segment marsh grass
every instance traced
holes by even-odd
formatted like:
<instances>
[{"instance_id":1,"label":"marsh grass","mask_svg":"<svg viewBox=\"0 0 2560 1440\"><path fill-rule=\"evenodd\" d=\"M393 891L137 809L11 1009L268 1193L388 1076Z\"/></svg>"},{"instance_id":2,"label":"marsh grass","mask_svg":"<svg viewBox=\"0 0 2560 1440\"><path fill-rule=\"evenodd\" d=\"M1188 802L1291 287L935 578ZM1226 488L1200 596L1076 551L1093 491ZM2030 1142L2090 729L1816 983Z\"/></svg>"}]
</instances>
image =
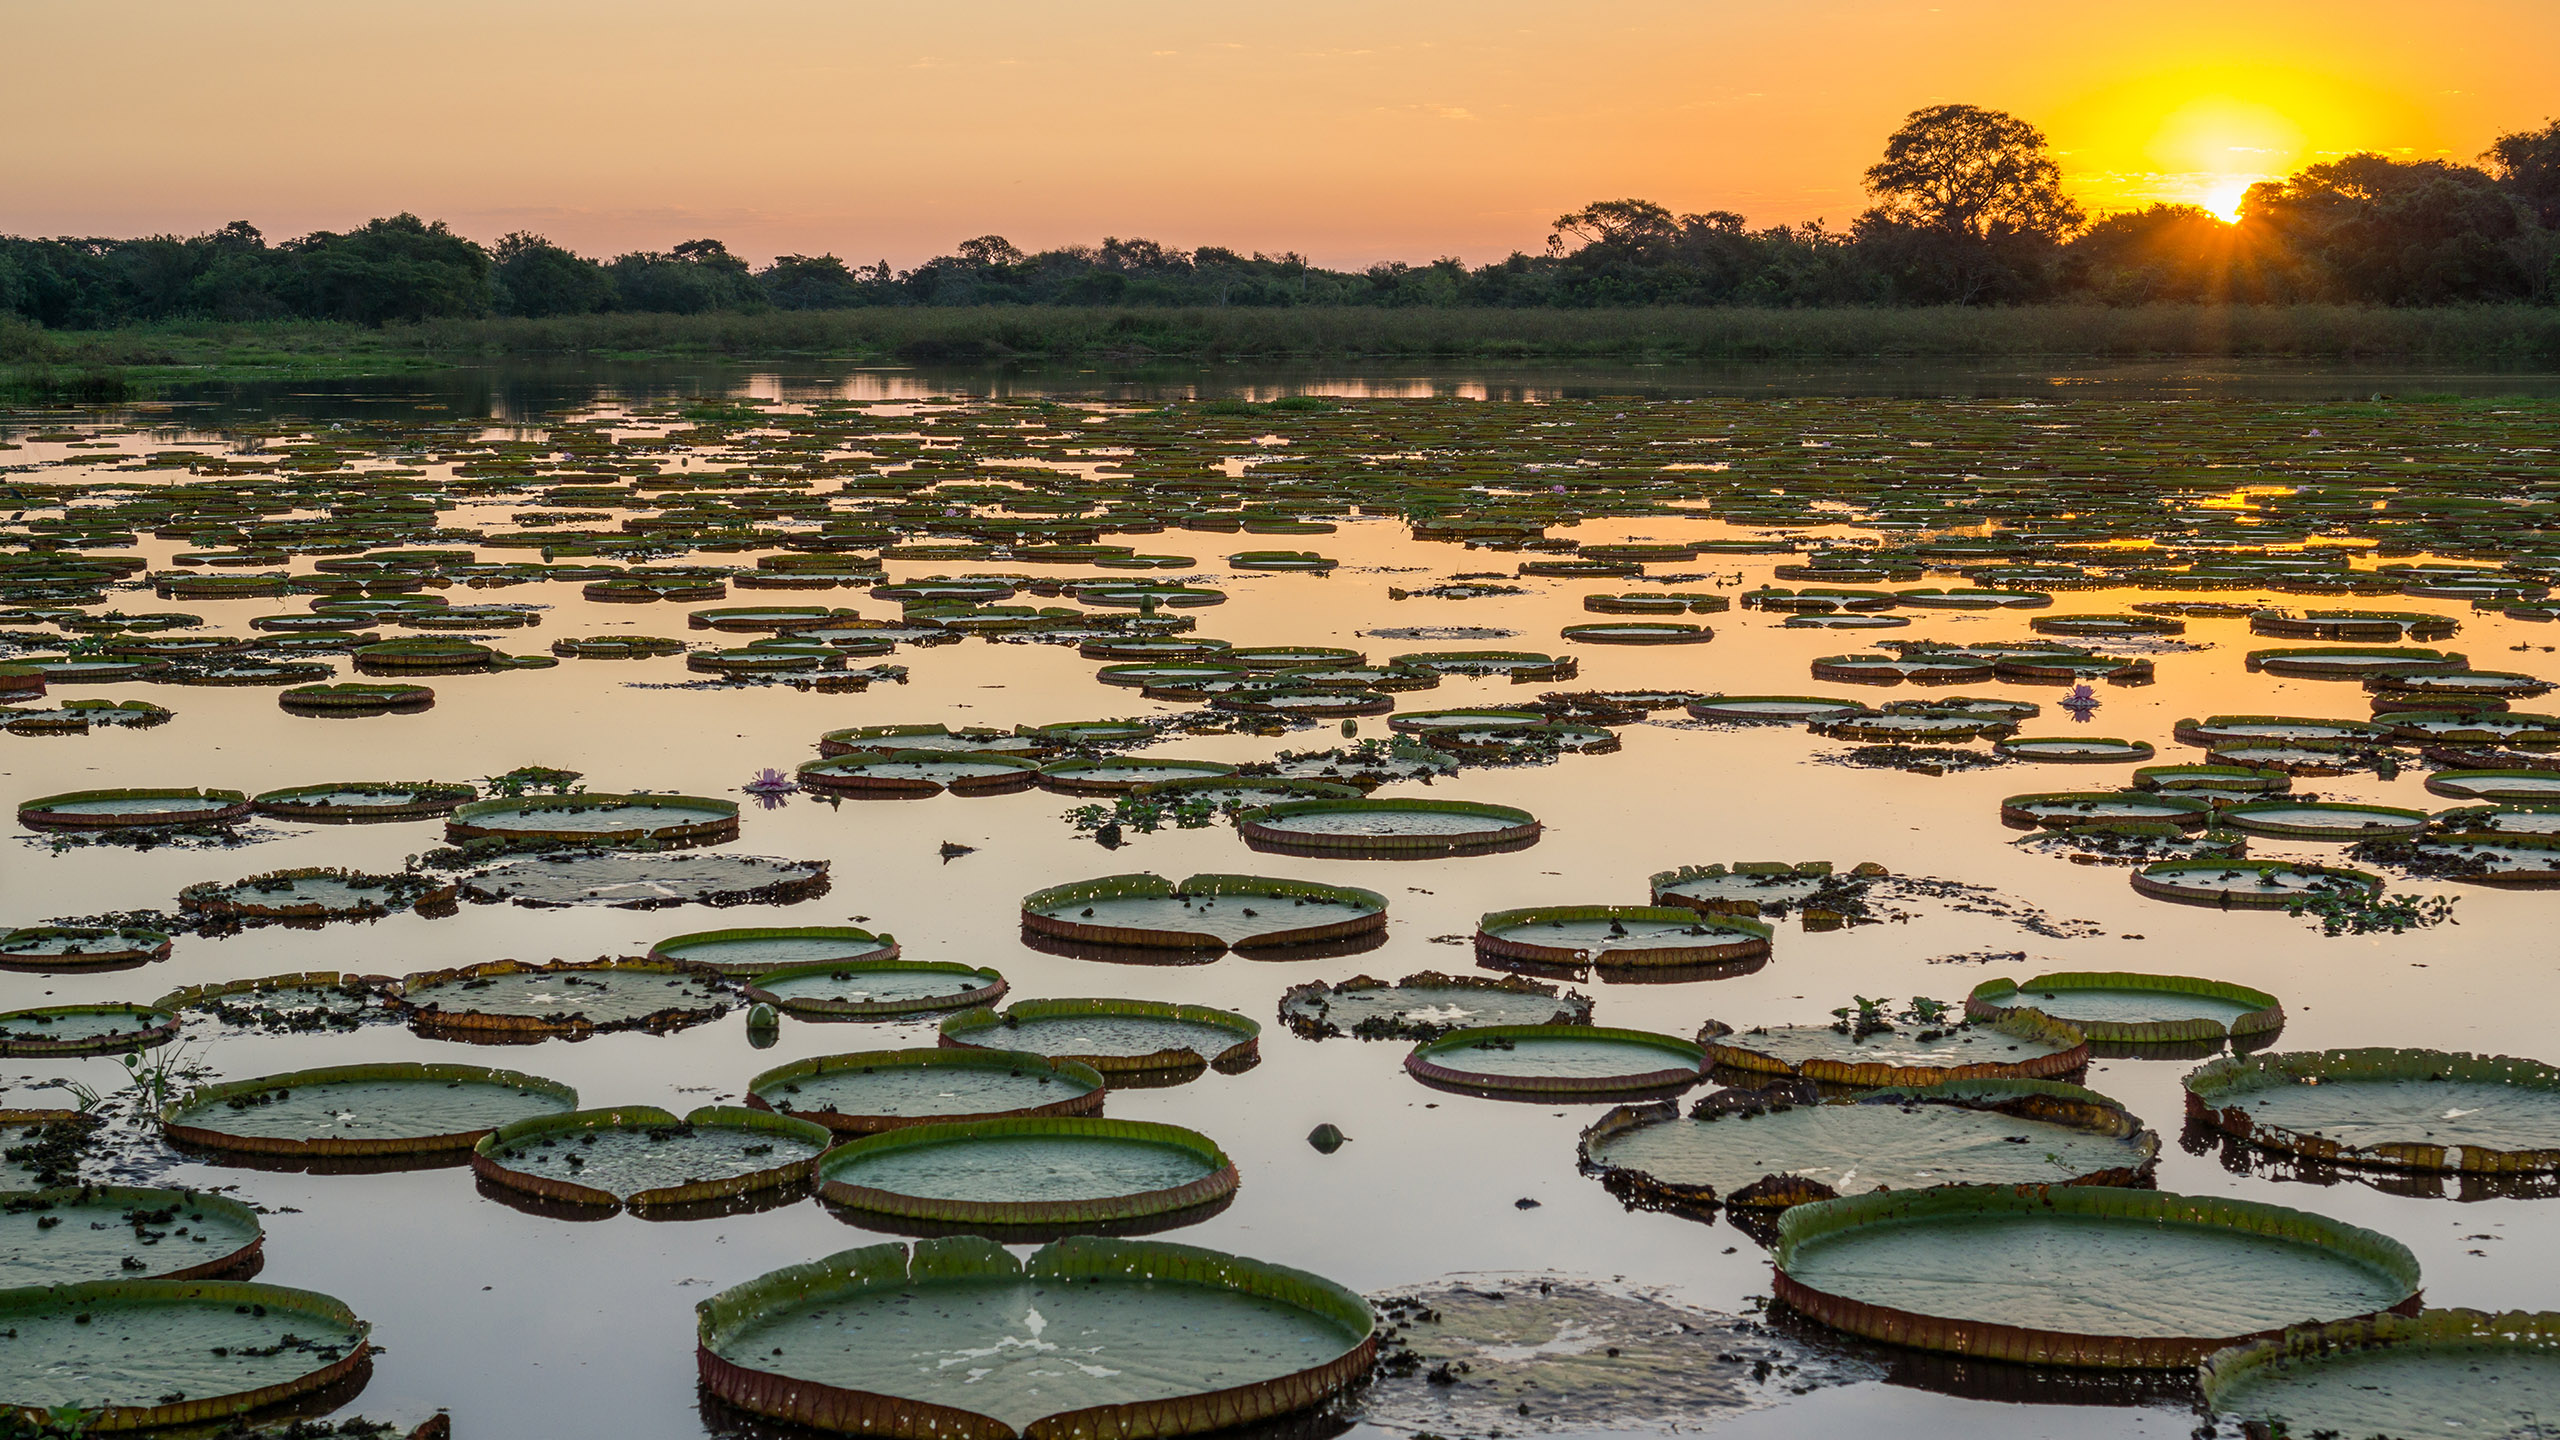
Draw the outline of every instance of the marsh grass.
<instances>
[{"instance_id":1,"label":"marsh grass","mask_svg":"<svg viewBox=\"0 0 2560 1440\"><path fill-rule=\"evenodd\" d=\"M2332 362L2460 362L2535 367L2560 364L2560 308L2500 305L2400 309L2329 305L2224 306L2169 304L2128 307L2061 304L2023 307L1522 309L1333 307L1235 308L926 307L444 320L376 328L335 322L175 322L101 331L54 332L0 318L0 392L35 398L112 399L182 381L384 375L520 358L789 360L970 364L1018 361L1269 360L1601 360L1645 362L2216 358Z\"/></svg>"}]
</instances>

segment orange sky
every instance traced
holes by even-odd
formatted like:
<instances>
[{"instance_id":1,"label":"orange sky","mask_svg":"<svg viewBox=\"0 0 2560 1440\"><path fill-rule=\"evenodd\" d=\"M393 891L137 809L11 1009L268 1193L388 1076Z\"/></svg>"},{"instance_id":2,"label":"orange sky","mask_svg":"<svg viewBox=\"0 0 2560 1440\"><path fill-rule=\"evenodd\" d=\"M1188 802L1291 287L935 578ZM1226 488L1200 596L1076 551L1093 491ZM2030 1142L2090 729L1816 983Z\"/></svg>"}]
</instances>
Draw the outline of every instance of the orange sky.
<instances>
[{"instance_id":1,"label":"orange sky","mask_svg":"<svg viewBox=\"0 0 2560 1440\"><path fill-rule=\"evenodd\" d=\"M521 227L595 254L716 235L753 258L800 251L907 264L989 231L1029 248L1118 235L1306 253L1335 266L1456 254L1476 263L1542 245L1550 218L1591 199L1641 195L1683 210L1736 209L1757 223L1857 213L1860 172L1909 109L1952 99L2006 109L2044 125L2091 211L2168 198L2228 201L2248 179L2362 148L2469 160L2494 136L2560 113L2560 0L2253 0L2054 4L2052 0L1582 0L1376 0L1249 6L1206 0L769 0L749 6L646 0L4 0L0 32L11 62L0 92L0 234L196 232L245 216L276 238L408 208L484 240Z\"/></svg>"}]
</instances>

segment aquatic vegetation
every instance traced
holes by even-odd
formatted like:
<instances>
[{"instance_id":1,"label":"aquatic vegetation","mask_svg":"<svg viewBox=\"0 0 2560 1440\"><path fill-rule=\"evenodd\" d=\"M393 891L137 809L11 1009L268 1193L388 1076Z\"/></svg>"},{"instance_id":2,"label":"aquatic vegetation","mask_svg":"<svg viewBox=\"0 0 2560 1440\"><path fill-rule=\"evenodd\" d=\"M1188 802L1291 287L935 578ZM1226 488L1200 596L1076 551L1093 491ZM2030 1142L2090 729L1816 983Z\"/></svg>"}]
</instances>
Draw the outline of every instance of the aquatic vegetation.
<instances>
[{"instance_id":1,"label":"aquatic vegetation","mask_svg":"<svg viewBox=\"0 0 2560 1440\"><path fill-rule=\"evenodd\" d=\"M2407 1170L2515 1174L2560 1170L2560 1070L2533 1060L2412 1049L2373 1048L2224 1057L2185 1077L2188 1116L2253 1144L2335 1164Z\"/></svg>"},{"instance_id":2,"label":"aquatic vegetation","mask_svg":"<svg viewBox=\"0 0 2560 1440\"><path fill-rule=\"evenodd\" d=\"M368 1326L339 1301L317 1293L261 1283L167 1279L120 1279L0 1290L0 1321L15 1337L12 1354L28 1358L12 1374L9 1402L29 1409L76 1406L117 1429L222 1419L321 1390L362 1369L371 1353Z\"/></svg>"},{"instance_id":3,"label":"aquatic vegetation","mask_svg":"<svg viewBox=\"0 0 2560 1440\"><path fill-rule=\"evenodd\" d=\"M2282 1334L2215 1352L2200 1364L2197 1378L2209 1411L2252 1426L2298 1428L2303 1435L2418 1433L2431 1429L2528 1435L2560 1400L2560 1366L2553 1357L2560 1319L2547 1312L2491 1314L2469 1309L2426 1310L2414 1315L2391 1314L2288 1328Z\"/></svg>"}]
</instances>

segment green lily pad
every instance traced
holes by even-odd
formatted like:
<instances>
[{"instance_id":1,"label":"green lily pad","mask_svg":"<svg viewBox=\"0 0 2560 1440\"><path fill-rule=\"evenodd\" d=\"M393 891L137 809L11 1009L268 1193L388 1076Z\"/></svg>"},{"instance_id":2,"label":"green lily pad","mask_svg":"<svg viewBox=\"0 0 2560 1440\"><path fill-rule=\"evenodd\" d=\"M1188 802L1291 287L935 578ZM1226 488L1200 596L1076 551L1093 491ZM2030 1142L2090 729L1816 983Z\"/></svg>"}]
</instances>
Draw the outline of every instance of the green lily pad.
<instances>
[{"instance_id":1,"label":"green lily pad","mask_svg":"<svg viewBox=\"0 0 2560 1440\"><path fill-rule=\"evenodd\" d=\"M866 1134L915 1124L1022 1116L1099 1114L1104 1100L1104 1077L1090 1065L1024 1052L967 1047L860 1052L803 1059L763 1072L748 1082L749 1105L814 1121L838 1132Z\"/></svg>"},{"instance_id":2,"label":"green lily pad","mask_svg":"<svg viewBox=\"0 0 2560 1440\"><path fill-rule=\"evenodd\" d=\"M455 841L486 837L556 840L573 843L696 842L735 837L739 824L736 802L691 796L578 794L483 800L459 806L447 817L447 834Z\"/></svg>"},{"instance_id":3,"label":"green lily pad","mask_svg":"<svg viewBox=\"0 0 2560 1440\"><path fill-rule=\"evenodd\" d=\"M1823 1083L1868 1087L1937 1084L1947 1080L2004 1078L2051 1079L2071 1074L2088 1063L2086 1038L2074 1028L2039 1015L2012 1014L1981 1024L1957 1020L1857 1031L1856 1024L1771 1026L1736 1032L1711 1021L1701 1035L1715 1064L1758 1073L1802 1076Z\"/></svg>"},{"instance_id":4,"label":"green lily pad","mask_svg":"<svg viewBox=\"0 0 2560 1440\"><path fill-rule=\"evenodd\" d=\"M1279 1016L1297 1035L1318 1040L1347 1034L1363 1039L1435 1039L1462 1028L1501 1025L1588 1025L1594 1007L1589 997L1521 976L1489 978L1425 971L1392 983L1361 975L1336 984L1314 981L1290 988L1281 998Z\"/></svg>"},{"instance_id":5,"label":"green lily pad","mask_svg":"<svg viewBox=\"0 0 2560 1440\"><path fill-rule=\"evenodd\" d=\"M263 1231L256 1212L236 1200L189 1190L88 1186L38 1191L0 1191L0 1288L121 1279L185 1279L216 1276L246 1269L258 1261Z\"/></svg>"},{"instance_id":6,"label":"green lily pad","mask_svg":"<svg viewBox=\"0 0 2560 1440\"><path fill-rule=\"evenodd\" d=\"M638 1207L699 1204L800 1183L834 1140L823 1126L761 1110L718 1106L700 1107L682 1118L657 1107L628 1106L537 1116L504 1125L482 1137L474 1147L473 1170L486 1181L547 1199L573 1204Z\"/></svg>"},{"instance_id":7,"label":"green lily pad","mask_svg":"<svg viewBox=\"0 0 2560 1440\"><path fill-rule=\"evenodd\" d=\"M2256 1427L2280 1422L2295 1434L2503 1437L2522 1440L2544 1430L2547 1417L2560 1411L2560 1316L2550 1312L2490 1314L2465 1308L2296 1327L2277 1337L2217 1352L2201 1365L2198 1376L2206 1405L2213 1413Z\"/></svg>"},{"instance_id":8,"label":"green lily pad","mask_svg":"<svg viewBox=\"0 0 2560 1440\"><path fill-rule=\"evenodd\" d=\"M16 1057L97 1055L139 1050L166 1043L176 1035L179 1017L164 1010L134 1004L108 1003L37 1007L0 1013L0 1055Z\"/></svg>"},{"instance_id":9,"label":"green lily pad","mask_svg":"<svg viewBox=\"0 0 2560 1440\"><path fill-rule=\"evenodd\" d=\"M317 1293L264 1284L202 1280L117 1280L0 1291L0 1326L11 1334L6 1375L0 1378L0 1404L37 1411L69 1406L92 1412L88 1424L120 1429L219 1419L324 1388L361 1369L369 1353L368 1327L340 1302Z\"/></svg>"},{"instance_id":10,"label":"green lily pad","mask_svg":"<svg viewBox=\"0 0 2560 1440\"><path fill-rule=\"evenodd\" d=\"M915 1014L996 1004L1008 991L1004 976L991 969L950 962L876 961L822 961L778 968L753 977L744 988L747 999L810 1019L846 1019Z\"/></svg>"},{"instance_id":11,"label":"green lily pad","mask_svg":"<svg viewBox=\"0 0 2560 1440\"><path fill-rule=\"evenodd\" d=\"M483 1134L512 1121L576 1109L576 1093L567 1086L519 1073L464 1065L399 1062L343 1066L287 1073L198 1087L161 1110L164 1133L181 1142L218 1149L303 1157L400 1155L469 1149Z\"/></svg>"},{"instance_id":12,"label":"green lily pad","mask_svg":"<svg viewBox=\"0 0 2560 1440\"><path fill-rule=\"evenodd\" d=\"M400 1004L416 1023L431 1030L474 1030L585 1034L598 1030L675 1028L724 1014L732 1002L716 981L666 960L609 960L531 965L505 960L407 976L401 984Z\"/></svg>"},{"instance_id":13,"label":"green lily pad","mask_svg":"<svg viewBox=\"0 0 2560 1440\"><path fill-rule=\"evenodd\" d=\"M2225 1057L2199 1068L2185 1079L2190 1117L2255 1144L2331 1163L2404 1170L2523 1175L2560 1170L2560 1069L2532 1060L2413 1049L2370 1048Z\"/></svg>"},{"instance_id":14,"label":"green lily pad","mask_svg":"<svg viewBox=\"0 0 2560 1440\"><path fill-rule=\"evenodd\" d=\"M690 933L666 938L652 945L648 958L673 962L735 978L746 978L798 965L888 961L898 958L899 948L893 936L848 926L814 927L750 927Z\"/></svg>"},{"instance_id":15,"label":"green lily pad","mask_svg":"<svg viewBox=\"0 0 2560 1440\"><path fill-rule=\"evenodd\" d=\"M1978 984L1967 1000L1967 1012L1978 1020L1992 1020L2009 1011L2030 1009L2071 1026L2092 1040L2123 1044L2174 1043L2268 1034L2282 1027L2285 1017L2277 997L2248 988L2214 980L2123 972L2056 972L2018 981L1998 977Z\"/></svg>"},{"instance_id":16,"label":"green lily pad","mask_svg":"<svg viewBox=\"0 0 2560 1440\"><path fill-rule=\"evenodd\" d=\"M1481 916L1474 941L1479 956L1552 964L1618 966L1685 966L1726 964L1765 957L1770 949L1770 928L1756 921L1679 906L1561 906L1498 911Z\"/></svg>"},{"instance_id":17,"label":"green lily pad","mask_svg":"<svg viewBox=\"0 0 2560 1440\"><path fill-rule=\"evenodd\" d=\"M1487 852L1533 844L1543 827L1529 811L1468 801L1372 800L1291 802L1238 816L1238 829L1255 848L1295 853L1396 858Z\"/></svg>"},{"instance_id":18,"label":"green lily pad","mask_svg":"<svg viewBox=\"0 0 2560 1440\"><path fill-rule=\"evenodd\" d=\"M1195 875L1177 885L1151 873L1100 878L1037 891L1023 898L1020 921L1028 932L1067 940L1106 945L1202 950L1261 949L1335 940L1384 929L1387 906L1385 897L1370 890L1256 876Z\"/></svg>"},{"instance_id":19,"label":"green lily pad","mask_svg":"<svg viewBox=\"0 0 2560 1440\"><path fill-rule=\"evenodd\" d=\"M947 1018L940 1027L944 1044L1029 1052L1088 1064L1108 1075L1195 1071L1205 1065L1236 1069L1258 1061L1259 1024L1244 1016L1207 1007L1121 999L1045 999L1018 1003L1001 1012L980 1009Z\"/></svg>"},{"instance_id":20,"label":"green lily pad","mask_svg":"<svg viewBox=\"0 0 2560 1440\"><path fill-rule=\"evenodd\" d=\"M829 1153L815 1172L821 1195L839 1207L897 1222L990 1228L1111 1225L1159 1218L1223 1203L1238 1186L1234 1165L1208 1136L1172 1125L1094 1117L1036 1117L926 1124L898 1128L848 1143Z\"/></svg>"},{"instance_id":21,"label":"green lily pad","mask_svg":"<svg viewBox=\"0 0 2560 1440\"><path fill-rule=\"evenodd\" d=\"M1579 1025L1516 1026L1498 1025L1457 1029L1416 1046L1405 1061L1407 1071L1428 1084L1482 1094L1531 1099L1619 1095L1684 1089L1701 1078L1706 1053L1693 1042L1651 1032Z\"/></svg>"},{"instance_id":22,"label":"green lily pad","mask_svg":"<svg viewBox=\"0 0 2560 1440\"><path fill-rule=\"evenodd\" d=\"M12 930L0 935L0 969L56 971L120 968L168 958L172 942L166 934L137 927L73 927L39 926Z\"/></svg>"}]
</instances>

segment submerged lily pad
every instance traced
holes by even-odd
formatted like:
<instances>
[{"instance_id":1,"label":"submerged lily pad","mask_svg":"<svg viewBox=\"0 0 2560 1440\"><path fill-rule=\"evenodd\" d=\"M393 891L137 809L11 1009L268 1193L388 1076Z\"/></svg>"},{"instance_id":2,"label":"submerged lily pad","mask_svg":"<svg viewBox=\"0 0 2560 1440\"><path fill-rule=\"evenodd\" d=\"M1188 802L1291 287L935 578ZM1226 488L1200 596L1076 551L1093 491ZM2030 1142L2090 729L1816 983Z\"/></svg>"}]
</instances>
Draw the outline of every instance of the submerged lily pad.
<instances>
[{"instance_id":1,"label":"submerged lily pad","mask_svg":"<svg viewBox=\"0 0 2560 1440\"><path fill-rule=\"evenodd\" d=\"M1007 981L996 970L951 962L874 960L866 961L822 961L782 967L756 975L745 986L746 998L809 1019L844 1019L907 1015L996 1004L1007 992Z\"/></svg>"},{"instance_id":2,"label":"submerged lily pad","mask_svg":"<svg viewBox=\"0 0 2560 1440\"><path fill-rule=\"evenodd\" d=\"M2130 1045L2210 1041L2270 1034L2284 1025L2284 1011L2275 996L2235 984L2198 978L2121 972L2054 972L2020 982L1998 977L1978 984L1967 1000L1967 1013L1980 1020L1993 1020L2010 1011L2031 1010L2072 1026L2094 1042Z\"/></svg>"},{"instance_id":3,"label":"submerged lily pad","mask_svg":"<svg viewBox=\"0 0 2560 1440\"><path fill-rule=\"evenodd\" d=\"M2560 1408L2560 1314L2450 1309L2295 1327L2278 1336L2214 1353L2200 1366L2198 1377L2208 1410L2249 1426L2280 1424L2296 1435L2529 1437L2541 1431Z\"/></svg>"},{"instance_id":4,"label":"submerged lily pad","mask_svg":"<svg viewBox=\"0 0 2560 1440\"><path fill-rule=\"evenodd\" d=\"M860 1052L803 1059L763 1072L748 1082L749 1105L808 1119L838 1132L864 1134L924 1123L1017 1117L1100 1114L1105 1094L1103 1075L1087 1064L1024 1052L967 1047Z\"/></svg>"},{"instance_id":5,"label":"submerged lily pad","mask_svg":"<svg viewBox=\"0 0 2560 1440\"><path fill-rule=\"evenodd\" d=\"M801 1183L833 1137L820 1125L756 1109L707 1105L681 1117L652 1106L626 1106L540 1116L513 1122L484 1135L474 1147L473 1170L492 1183L568 1204L642 1207L698 1204Z\"/></svg>"},{"instance_id":6,"label":"submerged lily pad","mask_svg":"<svg viewBox=\"0 0 2560 1440\"><path fill-rule=\"evenodd\" d=\"M1193 1072L1211 1064L1223 1070L1241 1069L1258 1061L1259 1024L1246 1016L1207 1007L1123 999L1045 999L1018 1003L1001 1012L977 1009L943 1020L940 1035L945 1045L1024 1051L1087 1064L1109 1076Z\"/></svg>"},{"instance_id":7,"label":"submerged lily pad","mask_svg":"<svg viewBox=\"0 0 2560 1440\"><path fill-rule=\"evenodd\" d=\"M602 1030L641 1029L664 1031L715 1018L731 1007L728 995L715 981L673 962L642 958L532 965L509 959L408 976L401 984L400 1004L417 1024L429 1030L473 1030L535 1034L584 1034Z\"/></svg>"},{"instance_id":8,"label":"submerged lily pad","mask_svg":"<svg viewBox=\"0 0 2560 1440\"><path fill-rule=\"evenodd\" d=\"M1644 1031L1580 1025L1496 1025L1461 1028L1416 1046L1404 1062L1409 1074L1436 1086L1507 1098L1595 1097L1677 1091L1700 1080L1706 1051L1688 1040Z\"/></svg>"},{"instance_id":9,"label":"submerged lily pad","mask_svg":"<svg viewBox=\"0 0 2560 1440\"><path fill-rule=\"evenodd\" d=\"M891 961L898 958L901 950L893 936L849 926L751 927L689 933L660 940L651 946L648 957L743 979L798 965Z\"/></svg>"},{"instance_id":10,"label":"submerged lily pad","mask_svg":"<svg viewBox=\"0 0 2560 1440\"><path fill-rule=\"evenodd\" d=\"M466 1150L488 1131L516 1120L575 1109L576 1093L565 1085L519 1073L465 1065L396 1062L342 1066L273 1075L195 1088L160 1111L164 1132L174 1140L209 1148L301 1157L401 1155Z\"/></svg>"},{"instance_id":11,"label":"submerged lily pad","mask_svg":"<svg viewBox=\"0 0 2560 1440\"><path fill-rule=\"evenodd\" d=\"M1775 1282L1778 1299L1809 1317L1868 1339L2030 1364L2109 1368L2163 1368L2187 1365L2224 1346L2309 1319L2334 1320L2369 1315L2412 1302L2420 1278L2408 1248L2383 1235L2305 1212L2246 1201L2114 1188L1965 1186L1871 1194L1796 1207L1781 1220Z\"/></svg>"},{"instance_id":12,"label":"submerged lily pad","mask_svg":"<svg viewBox=\"0 0 2560 1440\"><path fill-rule=\"evenodd\" d=\"M0 1055L13 1057L101 1055L142 1049L163 1044L176 1036L179 1018L166 1010L134 1004L106 1003L37 1007L0 1013Z\"/></svg>"},{"instance_id":13,"label":"submerged lily pad","mask_svg":"<svg viewBox=\"0 0 2560 1440\"><path fill-rule=\"evenodd\" d=\"M1589 997L1521 976L1487 978L1426 971L1408 976L1394 984L1362 975L1333 985L1318 981L1293 987L1280 999L1280 1019L1308 1040L1348 1034L1363 1039L1435 1039L1462 1028L1496 1025L1588 1025L1594 1007Z\"/></svg>"},{"instance_id":14,"label":"submerged lily pad","mask_svg":"<svg viewBox=\"0 0 2560 1440\"><path fill-rule=\"evenodd\" d=\"M1382 858L1412 858L1513 849L1534 843L1543 829L1536 817L1524 810L1470 801L1371 800L1293 801L1238 816L1238 829L1254 848L1302 854Z\"/></svg>"},{"instance_id":15,"label":"submerged lily pad","mask_svg":"<svg viewBox=\"0 0 2560 1440\"><path fill-rule=\"evenodd\" d=\"M832 1150L815 1171L821 1195L839 1207L894 1222L1001 1232L1010 1227L1115 1226L1198 1213L1231 1198L1239 1182L1234 1165L1208 1136L1172 1125L1095 1117L1038 1117L921 1124L876 1134Z\"/></svg>"},{"instance_id":16,"label":"submerged lily pad","mask_svg":"<svg viewBox=\"0 0 2560 1440\"><path fill-rule=\"evenodd\" d=\"M2405 1170L2491 1174L2522 1174L2560 1170L2560 1069L2533 1060L2414 1049L2370 1048L2225 1057L2199 1068L2185 1079L2190 1118L2257 1145L2331 1163Z\"/></svg>"},{"instance_id":17,"label":"submerged lily pad","mask_svg":"<svg viewBox=\"0 0 2560 1440\"><path fill-rule=\"evenodd\" d=\"M1192 876L1177 885L1152 874L1141 873L1100 878L1037 891L1023 898L1020 922L1032 933L1091 944L1196 950L1255 950L1331 941L1381 930L1386 924L1387 900L1376 891L1257 876L1203 874Z\"/></svg>"},{"instance_id":18,"label":"submerged lily pad","mask_svg":"<svg viewBox=\"0 0 2560 1440\"><path fill-rule=\"evenodd\" d=\"M1707 1096L1685 1118L1669 1103L1618 1108L1582 1133L1581 1167L1630 1204L1696 1212L1714 1204L1770 1210L1849 1194L1963 1184L2142 1184L2155 1165L2160 1140L2113 1100L2076 1086L2037 1080L1972 1080L1916 1089L1890 1088L1829 1100L1726 1089Z\"/></svg>"},{"instance_id":19,"label":"submerged lily pad","mask_svg":"<svg viewBox=\"0 0 2560 1440\"><path fill-rule=\"evenodd\" d=\"M469 872L459 882L463 897L479 903L509 902L530 907L604 905L629 909L655 909L690 903L724 906L755 903L788 904L824 893L829 886L828 863L731 854L660 855L584 850L526 857Z\"/></svg>"},{"instance_id":20,"label":"submerged lily pad","mask_svg":"<svg viewBox=\"0 0 2560 1440\"><path fill-rule=\"evenodd\" d=\"M120 1279L185 1279L210 1277L251 1270L259 1259L263 1231L256 1212L237 1200L190 1190L86 1186L39 1191L0 1191L0 1288Z\"/></svg>"},{"instance_id":21,"label":"submerged lily pad","mask_svg":"<svg viewBox=\"0 0 2560 1440\"><path fill-rule=\"evenodd\" d=\"M1366 1375L1374 1361L1374 1318L1358 1295L1317 1277L1255 1260L1163 1242L1076 1237L1049 1244L1021 1261L988 1240L969 1238L867 1247L769 1273L698 1305L701 1373L707 1391L754 1413L829 1429L919 1439L1112 1434L1170 1437L1242 1426L1321 1404ZM1071 1339L1076 1364L1059 1364L1059 1339Z\"/></svg>"},{"instance_id":22,"label":"submerged lily pad","mask_svg":"<svg viewBox=\"0 0 2560 1440\"><path fill-rule=\"evenodd\" d=\"M155 1279L101 1281L0 1291L0 1325L10 1333L8 1374L0 1383L0 1402L24 1411L70 1407L87 1412L86 1425L117 1430L221 1419L319 1390L357 1372L369 1357L368 1326L339 1301L317 1293L248 1282Z\"/></svg>"}]
</instances>

